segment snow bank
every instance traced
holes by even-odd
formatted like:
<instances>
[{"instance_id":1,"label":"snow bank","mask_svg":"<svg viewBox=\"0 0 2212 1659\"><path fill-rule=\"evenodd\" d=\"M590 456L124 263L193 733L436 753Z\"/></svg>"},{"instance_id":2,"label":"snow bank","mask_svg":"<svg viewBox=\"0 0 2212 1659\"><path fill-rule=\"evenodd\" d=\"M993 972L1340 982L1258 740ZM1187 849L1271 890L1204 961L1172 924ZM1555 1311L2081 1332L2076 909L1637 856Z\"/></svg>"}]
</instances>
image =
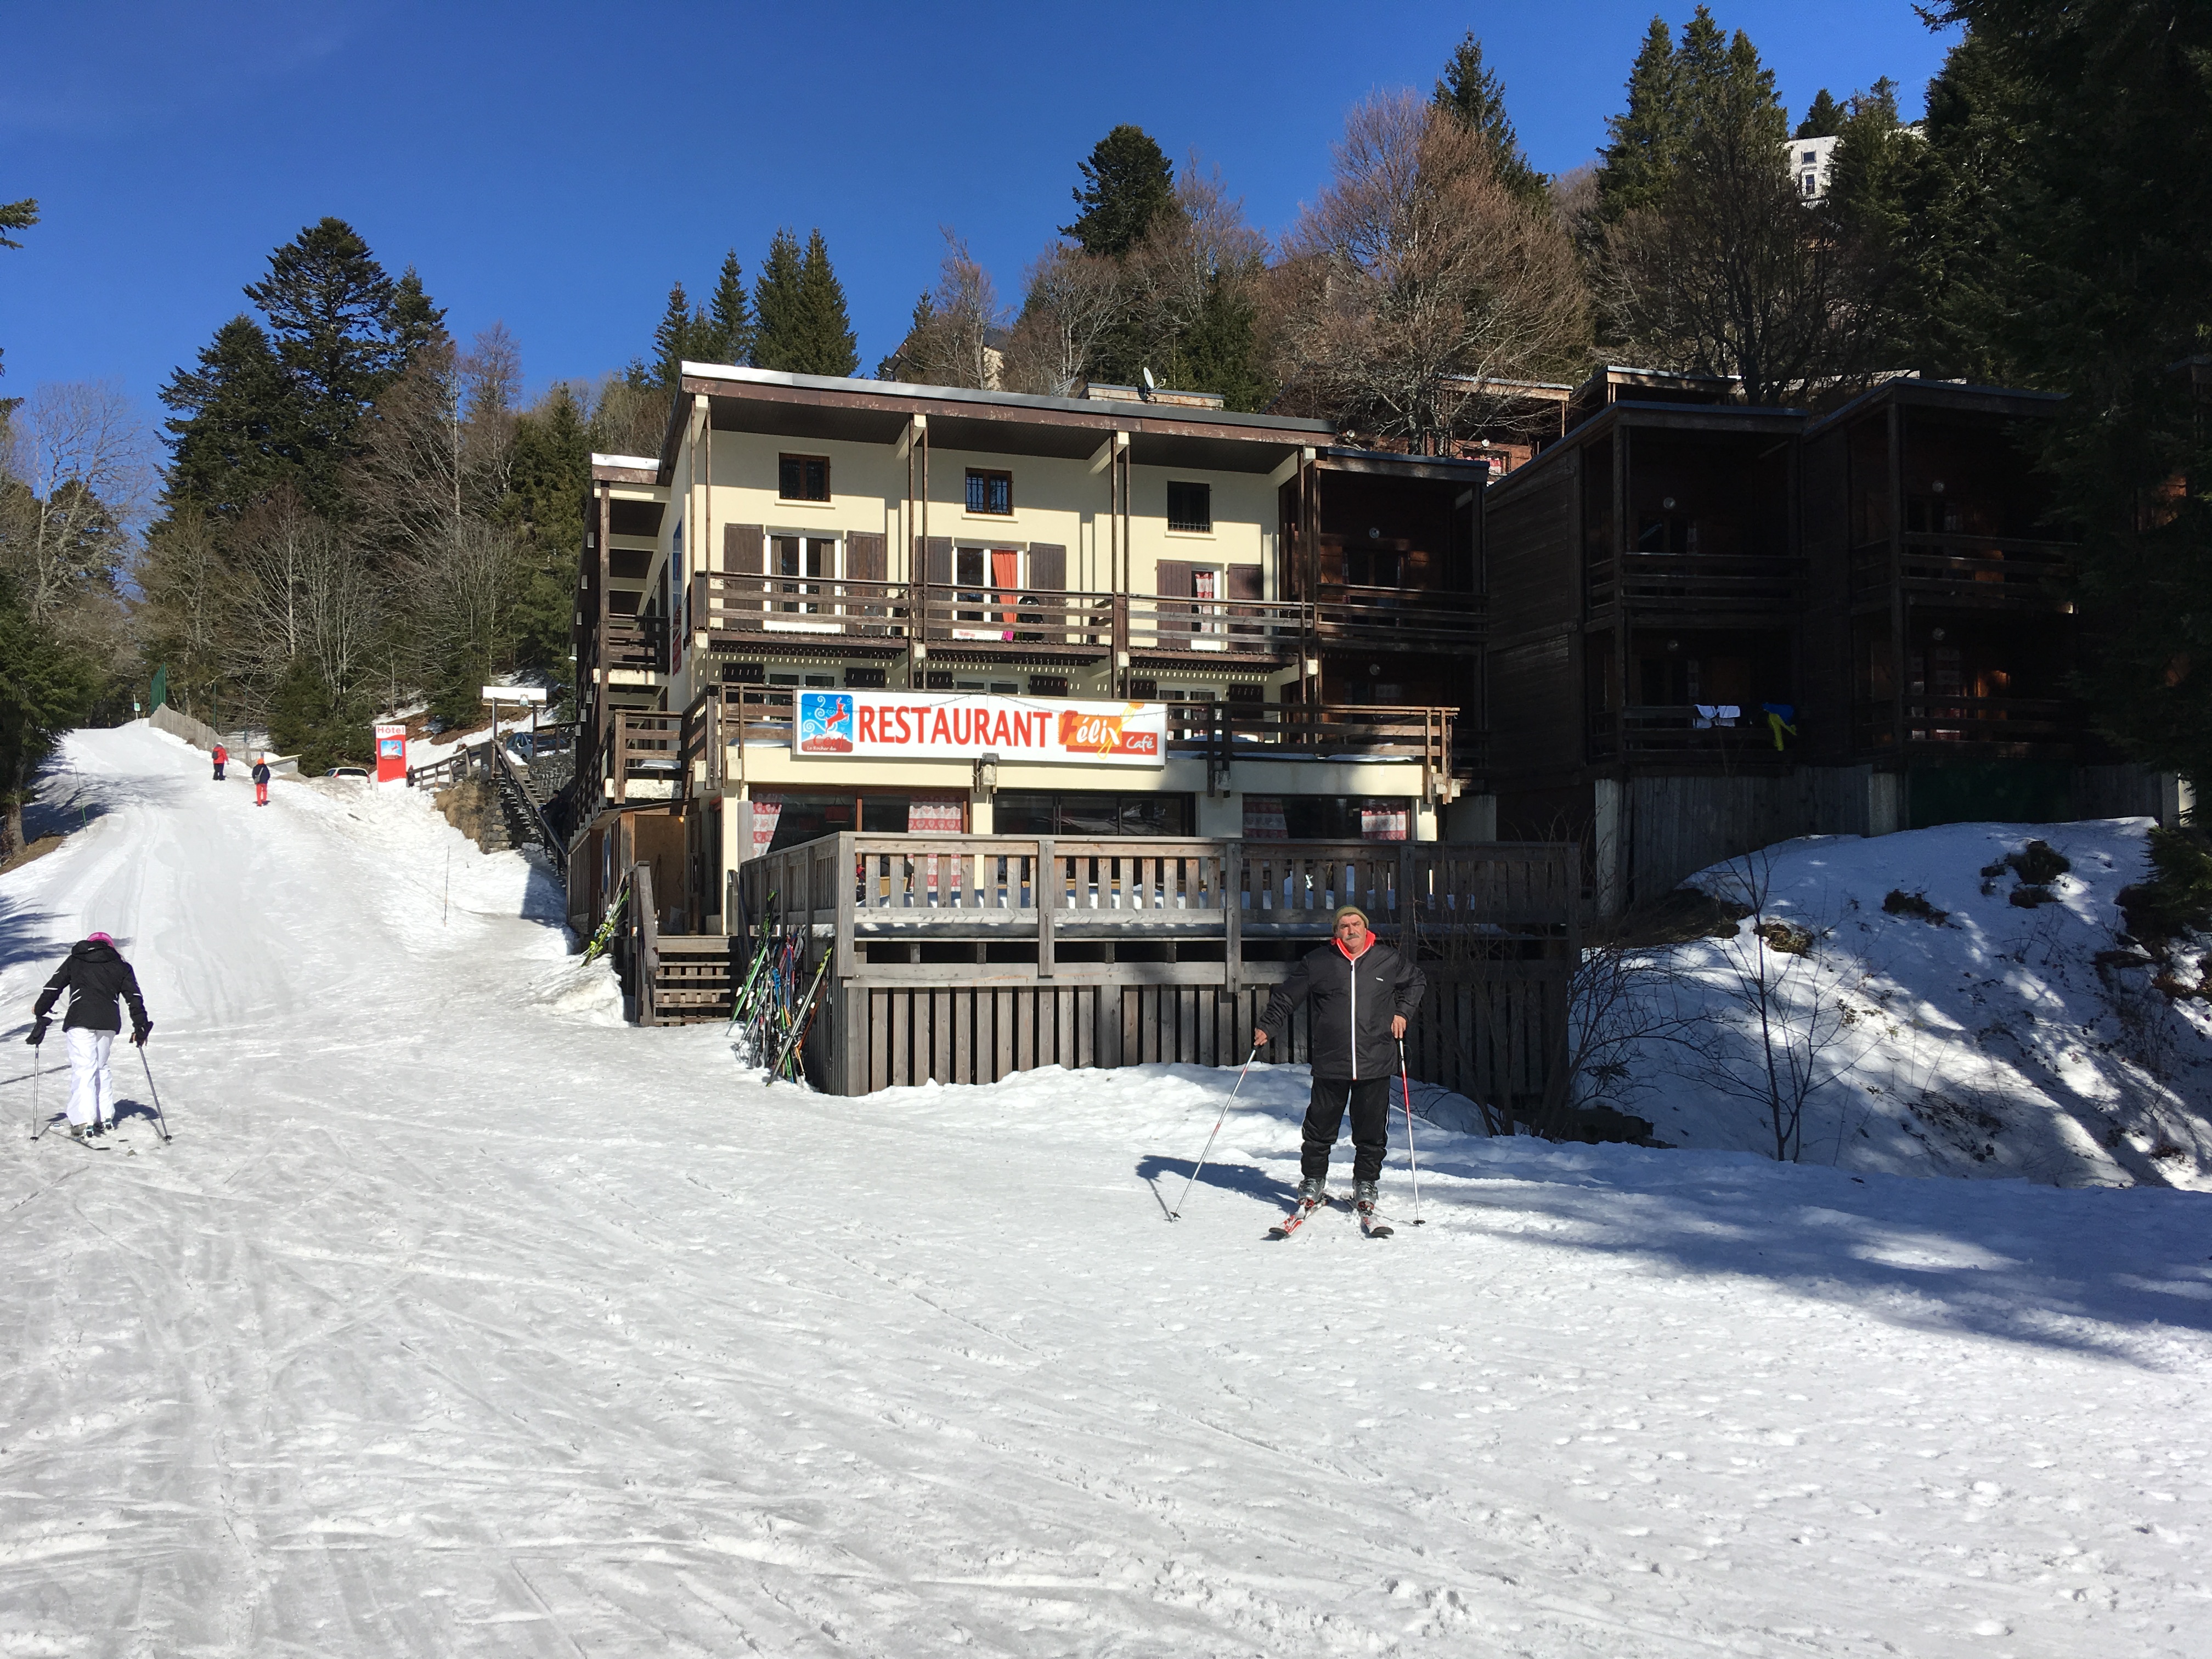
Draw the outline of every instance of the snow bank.
<instances>
[{"instance_id":1,"label":"snow bank","mask_svg":"<svg viewBox=\"0 0 2212 1659\"><path fill-rule=\"evenodd\" d=\"M1818 936L1784 997L1799 1035L1825 1007L1835 1037L1822 1062L1836 1077L1811 1097L1803 1123L1802 1157L1851 1170L2029 1179L2063 1185L2137 1183L2212 1188L2212 1020L2203 1002L2172 1000L2152 988L2148 967L2127 965L2117 894L2147 874L2148 818L2045 826L1960 824L1869 839L1827 837L1789 842L1752 863L1771 891L1766 914ZM1659 1139L1682 1146L1773 1152L1772 1128L1754 1108L1701 1081L1678 1047L1652 1044L1608 1091L1613 1102L1653 1120ZM1680 993L1701 1022L1747 1029L1736 992L1758 957L1779 965L1747 921L1737 939L1702 940L1664 953L1684 976ZM2049 902L2023 908L2013 900L2028 884L2002 861L2033 840L2046 841L2072 867L2047 885ZM1703 872L1691 882L1723 897L1740 892L1747 865L1741 860ZM1883 908L1893 891L1908 902L1901 911Z\"/></svg>"}]
</instances>

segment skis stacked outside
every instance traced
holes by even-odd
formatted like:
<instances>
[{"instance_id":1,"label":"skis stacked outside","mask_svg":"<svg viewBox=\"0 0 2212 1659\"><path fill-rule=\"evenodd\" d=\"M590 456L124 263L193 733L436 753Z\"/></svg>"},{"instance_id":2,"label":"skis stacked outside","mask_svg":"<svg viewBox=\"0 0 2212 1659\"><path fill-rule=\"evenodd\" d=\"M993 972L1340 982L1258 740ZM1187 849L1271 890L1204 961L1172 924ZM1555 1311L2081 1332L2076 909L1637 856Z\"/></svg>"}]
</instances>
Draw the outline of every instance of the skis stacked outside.
<instances>
[{"instance_id":1,"label":"skis stacked outside","mask_svg":"<svg viewBox=\"0 0 2212 1659\"><path fill-rule=\"evenodd\" d=\"M733 1002L731 1031L736 1037L744 1063L767 1071L771 1080L780 1077L796 1081L804 1079L805 1043L820 1006L819 996L830 957L825 947L810 976L805 964L809 939L798 930L779 931L772 915Z\"/></svg>"}]
</instances>

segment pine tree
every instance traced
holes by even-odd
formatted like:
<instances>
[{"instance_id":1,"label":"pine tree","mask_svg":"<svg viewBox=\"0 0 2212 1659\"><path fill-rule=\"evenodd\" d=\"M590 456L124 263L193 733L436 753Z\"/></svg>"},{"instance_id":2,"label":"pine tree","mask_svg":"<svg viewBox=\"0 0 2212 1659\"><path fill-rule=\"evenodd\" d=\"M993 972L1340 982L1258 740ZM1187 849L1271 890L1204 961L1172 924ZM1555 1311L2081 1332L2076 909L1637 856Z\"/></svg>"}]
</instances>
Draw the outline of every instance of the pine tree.
<instances>
[{"instance_id":1,"label":"pine tree","mask_svg":"<svg viewBox=\"0 0 2212 1659\"><path fill-rule=\"evenodd\" d=\"M550 668L562 665L568 647L573 602L575 552L583 538L582 503L589 483L590 438L583 410L570 386L556 384L537 405L517 419L508 492L500 516L514 529L525 550L521 562L528 574L517 612L517 661L522 666Z\"/></svg>"},{"instance_id":2,"label":"pine tree","mask_svg":"<svg viewBox=\"0 0 2212 1659\"><path fill-rule=\"evenodd\" d=\"M1173 210L1173 168L1158 143L1139 127L1125 124L1115 126L1094 148L1090 158L1079 165L1085 183L1071 193L1082 211L1073 224L1062 228L1062 234L1074 238L1085 252L1120 259L1140 240L1159 216Z\"/></svg>"},{"instance_id":3,"label":"pine tree","mask_svg":"<svg viewBox=\"0 0 2212 1659\"><path fill-rule=\"evenodd\" d=\"M754 348L754 322L742 275L742 268L732 249L726 254L703 324L697 331L692 347L707 360L735 367L750 363Z\"/></svg>"},{"instance_id":4,"label":"pine tree","mask_svg":"<svg viewBox=\"0 0 2212 1659\"><path fill-rule=\"evenodd\" d=\"M447 311L431 303L415 266L410 265L396 285L392 311L392 327L402 366L413 362L419 350L446 337L442 324Z\"/></svg>"},{"instance_id":5,"label":"pine tree","mask_svg":"<svg viewBox=\"0 0 2212 1659\"><path fill-rule=\"evenodd\" d=\"M1499 179L1517 198L1534 207L1548 202L1549 179L1528 163L1506 112L1502 82L1484 64L1480 42L1471 30L1453 54L1434 90L1433 101L1437 107L1449 112L1480 137L1497 168Z\"/></svg>"},{"instance_id":6,"label":"pine tree","mask_svg":"<svg viewBox=\"0 0 2212 1659\"><path fill-rule=\"evenodd\" d=\"M1600 216L1614 222L1627 211L1654 204L1662 194L1679 159L1683 123L1678 103L1678 70L1671 36L1664 20L1655 15L1629 75L1626 112L1607 118L1612 142L1605 149L1597 177Z\"/></svg>"},{"instance_id":7,"label":"pine tree","mask_svg":"<svg viewBox=\"0 0 2212 1659\"><path fill-rule=\"evenodd\" d=\"M796 366L804 350L800 287L803 258L796 236L787 228L780 228L772 239L769 253L756 281L753 300L755 327L754 361L757 367L782 372L802 372Z\"/></svg>"},{"instance_id":8,"label":"pine tree","mask_svg":"<svg viewBox=\"0 0 2212 1659\"><path fill-rule=\"evenodd\" d=\"M654 372L658 385L664 390L673 391L681 377L683 362L693 354L693 335L704 321L691 309L681 281L672 283L662 318L653 334Z\"/></svg>"},{"instance_id":9,"label":"pine tree","mask_svg":"<svg viewBox=\"0 0 2212 1659\"><path fill-rule=\"evenodd\" d=\"M1805 116L1796 130L1794 137L1800 139L1833 137L1839 135L1845 112L1824 87L1817 93Z\"/></svg>"},{"instance_id":10,"label":"pine tree","mask_svg":"<svg viewBox=\"0 0 2212 1659\"><path fill-rule=\"evenodd\" d=\"M18 249L22 245L3 234L8 231L27 229L37 224L40 219L36 198L24 198L10 203L0 203L0 248ZM0 399L0 416L3 417L9 404ZM4 350L0 350L0 359L4 359Z\"/></svg>"},{"instance_id":11,"label":"pine tree","mask_svg":"<svg viewBox=\"0 0 2212 1659\"><path fill-rule=\"evenodd\" d=\"M850 325L845 296L834 272L821 231L812 230L803 253L791 232L778 231L755 293L756 331L754 354L757 366L782 372L830 376L850 376L858 368L857 342Z\"/></svg>"},{"instance_id":12,"label":"pine tree","mask_svg":"<svg viewBox=\"0 0 2212 1659\"><path fill-rule=\"evenodd\" d=\"M222 326L191 369L179 368L158 396L173 414L166 423L173 454L167 489L172 503L194 503L219 519L233 520L283 479L297 477L306 416L298 388L288 376L265 333L251 317L241 314Z\"/></svg>"},{"instance_id":13,"label":"pine tree","mask_svg":"<svg viewBox=\"0 0 2212 1659\"><path fill-rule=\"evenodd\" d=\"M397 288L350 225L327 216L272 253L266 278L244 290L266 317L279 359L301 395L302 488L319 511L334 511L339 501L338 471L353 449L359 423L374 401L405 367L405 354L395 313Z\"/></svg>"},{"instance_id":14,"label":"pine tree","mask_svg":"<svg viewBox=\"0 0 2212 1659\"><path fill-rule=\"evenodd\" d=\"M1221 393L1228 410L1256 412L1271 398L1275 388L1261 368L1256 328L1256 309L1247 286L1224 271L1212 278L1202 307L1176 343L1167 367L1171 384L1186 389Z\"/></svg>"}]
</instances>

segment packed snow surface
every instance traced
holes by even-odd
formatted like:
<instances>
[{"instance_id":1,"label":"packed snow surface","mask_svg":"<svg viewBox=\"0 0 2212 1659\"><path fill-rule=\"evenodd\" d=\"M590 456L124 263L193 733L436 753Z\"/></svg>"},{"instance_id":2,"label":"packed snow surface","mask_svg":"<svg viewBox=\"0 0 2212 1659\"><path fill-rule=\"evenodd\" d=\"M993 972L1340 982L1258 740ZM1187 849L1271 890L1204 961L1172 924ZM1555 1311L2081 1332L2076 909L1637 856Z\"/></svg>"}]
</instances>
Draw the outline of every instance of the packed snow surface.
<instances>
[{"instance_id":1,"label":"packed snow surface","mask_svg":"<svg viewBox=\"0 0 2212 1659\"><path fill-rule=\"evenodd\" d=\"M105 927L137 961L156 1027L149 1053L175 1141L158 1142L134 1055L118 1055L127 1146L103 1154L28 1135L27 1048L0 1070L15 1115L0 1165L9 1350L0 1379L0 1655L1175 1654L2202 1656L2212 1651L2211 1197L2146 1186L2082 1190L1781 1166L1741 1153L1487 1142L1424 1127L1419 1229L1401 1147L1384 1188L1398 1237L1369 1243L1336 1211L1280 1245L1261 1242L1294 1179L1301 1073L1255 1069L1178 1223L1167 1220L1234 1074L1159 1067L834 1100L739 1072L721 1030L623 1028L603 970L573 965L543 876L518 854L481 855L406 791L283 783L262 811L177 741L139 726L72 738L53 789L92 816L67 847L0 880L0 995L17 1021L69 939Z\"/></svg>"}]
</instances>

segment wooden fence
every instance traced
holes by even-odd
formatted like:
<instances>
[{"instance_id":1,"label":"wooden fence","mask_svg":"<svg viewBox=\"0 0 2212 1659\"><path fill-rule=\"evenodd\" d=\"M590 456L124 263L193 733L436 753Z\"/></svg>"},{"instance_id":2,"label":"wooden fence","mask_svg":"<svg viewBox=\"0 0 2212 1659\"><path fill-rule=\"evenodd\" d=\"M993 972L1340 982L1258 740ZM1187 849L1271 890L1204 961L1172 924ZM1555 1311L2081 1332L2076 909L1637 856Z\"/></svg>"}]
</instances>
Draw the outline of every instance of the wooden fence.
<instances>
[{"instance_id":1,"label":"wooden fence","mask_svg":"<svg viewBox=\"0 0 2212 1659\"><path fill-rule=\"evenodd\" d=\"M1531 1115L1561 1088L1568 988L1576 951L1579 862L1574 848L1549 845L1073 839L843 833L748 860L735 880L740 957L766 937L799 933L811 966L830 952L824 1007L806 1054L810 1078L832 1093L857 1094L904 1083L987 1083L1041 1065L1109 1066L1161 1060L1212 1065L1241 1062L1267 997L1302 954L1326 942L1339 904L1360 904L1380 937L1413 952L1431 985L1407 1042L1417 1074L1476 1098L1499 1121ZM1300 1017L1282 1061L1306 1058L1306 1027Z\"/></svg>"}]
</instances>

